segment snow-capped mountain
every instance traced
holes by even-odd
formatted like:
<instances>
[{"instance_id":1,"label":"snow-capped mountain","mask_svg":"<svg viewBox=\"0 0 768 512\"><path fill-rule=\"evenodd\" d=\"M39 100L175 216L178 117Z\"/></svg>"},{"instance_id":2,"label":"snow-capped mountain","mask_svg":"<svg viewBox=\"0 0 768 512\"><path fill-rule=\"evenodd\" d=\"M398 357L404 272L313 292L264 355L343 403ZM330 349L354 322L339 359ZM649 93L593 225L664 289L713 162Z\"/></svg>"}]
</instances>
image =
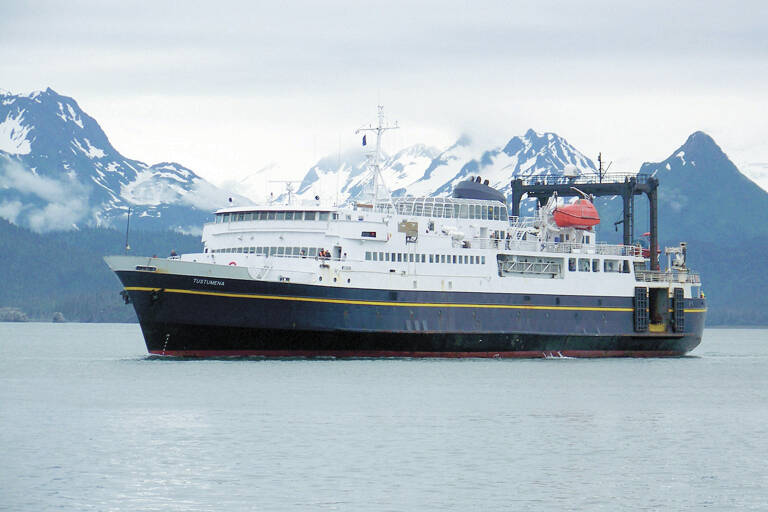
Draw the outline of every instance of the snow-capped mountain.
<instances>
[{"instance_id":1,"label":"snow-capped mountain","mask_svg":"<svg viewBox=\"0 0 768 512\"><path fill-rule=\"evenodd\" d=\"M328 156L317 162L305 175L297 191L299 197L308 199L318 196L343 203L359 198L364 192L370 180L367 170L367 155L361 150L352 150L337 156ZM394 196L404 195L413 180L412 176L418 174L439 154L439 150L420 144L402 149L393 155L384 155L381 165L384 180Z\"/></svg>"},{"instance_id":2,"label":"snow-capped mountain","mask_svg":"<svg viewBox=\"0 0 768 512\"><path fill-rule=\"evenodd\" d=\"M594 163L561 137L553 133L538 133L529 129L524 135L511 138L506 144L491 148L477 147L468 136L463 136L443 151L421 145L411 146L385 158L382 164L382 174L393 196L407 195L422 196L450 196L455 185L471 176L479 176L506 194L510 194L510 180L517 177L561 175L567 165L574 166L579 173L593 174L597 172ZM324 158L311 168L304 178L298 192L301 197L311 198L317 195L329 198L338 188L339 202L344 203L359 198L370 179L366 170L366 160L361 150L344 154L342 159L331 157Z\"/></svg>"},{"instance_id":3,"label":"snow-capped mountain","mask_svg":"<svg viewBox=\"0 0 768 512\"><path fill-rule=\"evenodd\" d=\"M659 181L659 218L660 240L664 243L676 243L681 240L693 240L722 244L727 241L752 237L764 237L768 235L768 193L742 173L709 135L698 130L690 135L684 143L670 154L668 158L659 162L646 162L640 167L639 173L655 176ZM600 198L596 202L602 221L597 229L599 240L620 243L620 230L614 229L613 222L622 219L622 201L618 198ZM645 196L635 196L635 237L648 230L649 207Z\"/></svg>"},{"instance_id":4,"label":"snow-capped mountain","mask_svg":"<svg viewBox=\"0 0 768 512\"><path fill-rule=\"evenodd\" d=\"M82 111L74 99L60 95L49 88L26 95L0 94L0 216L16 224L38 231L66 230L85 225L115 226L124 224L128 207L133 208L132 221L145 228L196 231L209 216L212 209L227 205L232 195L214 186L180 164L162 163L151 165L122 156L111 144L106 135L95 120ZM248 201L236 195L237 200Z\"/></svg>"},{"instance_id":5,"label":"snow-capped mountain","mask_svg":"<svg viewBox=\"0 0 768 512\"><path fill-rule=\"evenodd\" d=\"M765 236L768 231L768 193L738 170L728 157L708 134L698 131L689 136L685 143L662 162L643 164L639 172L653 175L660 180L659 201L660 215L663 221L661 231L662 238L672 226L680 234L705 240L725 239L759 236Z\"/></svg>"}]
</instances>

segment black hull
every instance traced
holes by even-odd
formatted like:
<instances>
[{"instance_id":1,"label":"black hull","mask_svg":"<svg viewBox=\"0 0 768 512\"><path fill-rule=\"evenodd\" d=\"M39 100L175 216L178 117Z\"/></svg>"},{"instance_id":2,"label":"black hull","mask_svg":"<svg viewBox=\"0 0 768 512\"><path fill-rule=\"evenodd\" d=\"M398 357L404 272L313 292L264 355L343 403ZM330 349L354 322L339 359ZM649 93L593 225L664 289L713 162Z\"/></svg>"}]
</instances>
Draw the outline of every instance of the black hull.
<instances>
[{"instance_id":1,"label":"black hull","mask_svg":"<svg viewBox=\"0 0 768 512\"><path fill-rule=\"evenodd\" d=\"M679 356L693 350L700 342L703 329L705 305L703 299L686 300L685 332L634 333L632 297L561 296L456 292L428 292L341 288L243 280L218 280L215 284L189 276L141 272L118 272L135 308L149 352L157 355L191 357L559 357Z\"/></svg>"},{"instance_id":2,"label":"black hull","mask_svg":"<svg viewBox=\"0 0 768 512\"><path fill-rule=\"evenodd\" d=\"M143 323L142 328L150 354L186 357L409 357L493 357L498 358L523 357L652 357L684 355L700 343L696 336L669 337L599 336L571 336L504 333L398 333L327 331L301 331L191 325L149 324ZM182 346L169 341L178 339L187 340ZM163 342L167 334L169 343Z\"/></svg>"}]
</instances>

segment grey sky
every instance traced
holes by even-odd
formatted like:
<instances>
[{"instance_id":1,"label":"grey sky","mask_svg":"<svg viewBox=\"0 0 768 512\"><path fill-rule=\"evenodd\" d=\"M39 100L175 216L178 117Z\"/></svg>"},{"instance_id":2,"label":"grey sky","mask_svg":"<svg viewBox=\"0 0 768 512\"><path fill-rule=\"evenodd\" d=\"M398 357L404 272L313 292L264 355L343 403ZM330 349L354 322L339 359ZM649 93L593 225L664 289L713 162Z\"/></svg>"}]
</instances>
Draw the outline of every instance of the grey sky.
<instances>
[{"instance_id":1,"label":"grey sky","mask_svg":"<svg viewBox=\"0 0 768 512\"><path fill-rule=\"evenodd\" d=\"M390 142L394 147L420 142L445 146L465 130L495 145L530 128L557 132L589 155L601 150L630 168L644 160L664 158L695 129L707 130L740 163L768 161L765 139L768 110L768 2L534 2L90 2L23 2L0 0L0 87L20 93L49 86L74 98L101 123L117 148L130 157L151 161L177 160L216 182L240 176L276 160L287 174L300 175L319 156L354 143L353 128L373 117L378 100L406 127Z\"/></svg>"}]
</instances>

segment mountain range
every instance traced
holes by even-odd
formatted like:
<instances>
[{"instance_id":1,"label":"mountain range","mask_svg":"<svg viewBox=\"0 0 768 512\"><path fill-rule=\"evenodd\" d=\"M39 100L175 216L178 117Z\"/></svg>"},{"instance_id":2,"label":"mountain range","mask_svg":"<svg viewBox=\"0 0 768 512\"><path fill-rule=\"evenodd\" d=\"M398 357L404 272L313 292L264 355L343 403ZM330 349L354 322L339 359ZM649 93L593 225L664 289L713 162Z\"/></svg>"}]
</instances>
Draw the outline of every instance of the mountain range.
<instances>
[{"instance_id":1,"label":"mountain range","mask_svg":"<svg viewBox=\"0 0 768 512\"><path fill-rule=\"evenodd\" d=\"M75 100L48 89L23 96L0 92L0 217L37 232L67 230L84 227L123 227L128 208L132 208L132 224L141 229L172 229L182 232L198 232L213 210L228 205L249 203L251 199L222 190L179 163L167 162L151 165L122 156L112 145L97 121L82 111ZM768 193L746 178L707 134L696 132L665 161L644 164L639 171L660 177L660 222L663 240L695 237L703 240L732 235L758 236L765 233ZM443 150L418 143L383 157L382 175L393 195L449 195L457 182L478 175L509 196L511 178L561 175L567 166L582 175L597 175L596 163L556 133L528 130L524 135L510 137L505 144L484 148L465 135ZM319 197L327 202L346 203L360 198L370 180L363 148L321 159L307 171L296 192L299 199ZM612 223L620 218L620 204L615 198L597 201L604 219L599 232L606 241L618 240ZM648 215L644 200L637 199L637 232L646 231L643 215ZM254 179L249 189L247 180L237 189L246 195L264 192ZM266 168L259 174L269 178L275 169ZM535 204L528 202L522 213L530 213ZM755 222L743 221L750 213Z\"/></svg>"},{"instance_id":2,"label":"mountain range","mask_svg":"<svg viewBox=\"0 0 768 512\"><path fill-rule=\"evenodd\" d=\"M443 150L421 144L410 146L391 155L386 155L381 165L383 178L393 197L405 195L422 196L441 196L450 195L455 185L471 176L480 175L489 181L490 185L508 195L510 191L510 180L514 177L527 177L560 175L567 165L571 165L581 174L597 175L595 163L581 153L563 138L553 133L539 133L529 129L524 135L512 137L505 145L488 148L478 147L467 134ZM343 203L360 198L370 178L366 169L367 160L362 151L322 159L307 172L298 188L298 197L310 199L315 196L338 198L338 202Z\"/></svg>"}]
</instances>

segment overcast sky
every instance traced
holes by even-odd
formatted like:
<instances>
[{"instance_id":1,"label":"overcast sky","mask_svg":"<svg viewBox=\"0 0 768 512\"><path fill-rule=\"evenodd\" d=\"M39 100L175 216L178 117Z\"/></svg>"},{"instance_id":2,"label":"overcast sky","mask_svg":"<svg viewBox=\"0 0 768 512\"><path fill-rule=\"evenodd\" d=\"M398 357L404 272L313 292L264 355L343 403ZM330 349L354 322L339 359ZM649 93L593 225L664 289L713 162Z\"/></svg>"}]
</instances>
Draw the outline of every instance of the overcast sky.
<instances>
[{"instance_id":1,"label":"overcast sky","mask_svg":"<svg viewBox=\"0 0 768 512\"><path fill-rule=\"evenodd\" d=\"M708 131L737 164L757 171L768 159L768 2L649 1L625 3L616 1L386 2L253 2L128 2L83 1L49 2L0 0L0 88L22 93L49 87L76 99L84 110L97 119L115 146L123 155L149 162L178 161L216 183L240 179L273 162L279 162L282 176L301 177L319 157L359 143L353 129L374 119L378 102L404 127L388 139L388 150L421 142L444 148L464 132L491 147L531 129L558 132L593 160L599 150L621 170L636 170L642 161L665 159L693 130Z\"/></svg>"}]
</instances>

